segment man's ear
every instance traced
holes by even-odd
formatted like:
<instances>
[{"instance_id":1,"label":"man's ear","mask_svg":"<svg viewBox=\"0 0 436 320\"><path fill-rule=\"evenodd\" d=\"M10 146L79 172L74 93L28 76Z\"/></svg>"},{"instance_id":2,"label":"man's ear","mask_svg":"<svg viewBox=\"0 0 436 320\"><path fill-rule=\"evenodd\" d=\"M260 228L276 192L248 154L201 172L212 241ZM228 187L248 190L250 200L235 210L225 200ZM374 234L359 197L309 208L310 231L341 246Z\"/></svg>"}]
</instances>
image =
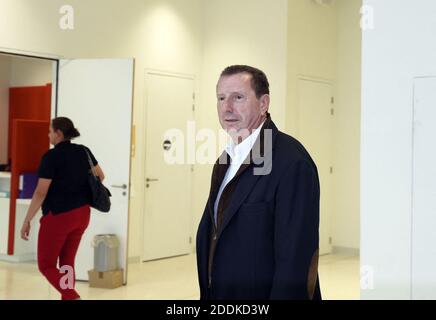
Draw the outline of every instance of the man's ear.
<instances>
[{"instance_id":1,"label":"man's ear","mask_svg":"<svg viewBox=\"0 0 436 320\"><path fill-rule=\"evenodd\" d=\"M270 101L270 96L268 94L264 94L264 95L260 97L260 104L261 112L262 114L266 114L268 112Z\"/></svg>"}]
</instances>

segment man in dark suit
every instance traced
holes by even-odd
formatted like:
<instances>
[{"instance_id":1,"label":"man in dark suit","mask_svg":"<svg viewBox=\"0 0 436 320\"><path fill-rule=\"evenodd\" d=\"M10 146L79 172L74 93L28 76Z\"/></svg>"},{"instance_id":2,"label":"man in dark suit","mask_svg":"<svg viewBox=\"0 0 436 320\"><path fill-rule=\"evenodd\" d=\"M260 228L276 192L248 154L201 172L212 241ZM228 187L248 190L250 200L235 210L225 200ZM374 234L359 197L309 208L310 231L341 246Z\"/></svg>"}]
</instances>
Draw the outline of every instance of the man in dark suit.
<instances>
[{"instance_id":1,"label":"man in dark suit","mask_svg":"<svg viewBox=\"0 0 436 320\"><path fill-rule=\"evenodd\" d=\"M279 131L271 119L268 110L270 101L268 80L263 72L253 67L238 65L228 67L222 72L217 85L217 105L220 123L232 139L213 167L210 194L197 233L197 263L201 300L229 299L321 299L318 276L319 216L319 181L316 166L303 146L295 139Z\"/></svg>"}]
</instances>

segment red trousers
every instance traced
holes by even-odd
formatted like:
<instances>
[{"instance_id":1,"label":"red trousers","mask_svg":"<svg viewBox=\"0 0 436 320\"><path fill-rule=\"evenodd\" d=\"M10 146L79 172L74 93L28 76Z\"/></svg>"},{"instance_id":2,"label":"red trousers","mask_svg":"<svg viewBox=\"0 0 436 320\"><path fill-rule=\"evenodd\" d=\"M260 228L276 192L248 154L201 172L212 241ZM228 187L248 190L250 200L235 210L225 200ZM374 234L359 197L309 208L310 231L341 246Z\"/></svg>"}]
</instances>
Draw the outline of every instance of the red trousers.
<instances>
[{"instance_id":1,"label":"red trousers","mask_svg":"<svg viewBox=\"0 0 436 320\"><path fill-rule=\"evenodd\" d=\"M72 300L81 298L75 290L75 274L74 270L75 258L82 236L88 225L90 220L90 207L88 205L60 214L54 215L50 212L40 219L40 228L38 238L38 250L37 254L39 271L45 276L52 286L56 288L61 294L63 300ZM57 268L58 260L61 270Z\"/></svg>"}]
</instances>

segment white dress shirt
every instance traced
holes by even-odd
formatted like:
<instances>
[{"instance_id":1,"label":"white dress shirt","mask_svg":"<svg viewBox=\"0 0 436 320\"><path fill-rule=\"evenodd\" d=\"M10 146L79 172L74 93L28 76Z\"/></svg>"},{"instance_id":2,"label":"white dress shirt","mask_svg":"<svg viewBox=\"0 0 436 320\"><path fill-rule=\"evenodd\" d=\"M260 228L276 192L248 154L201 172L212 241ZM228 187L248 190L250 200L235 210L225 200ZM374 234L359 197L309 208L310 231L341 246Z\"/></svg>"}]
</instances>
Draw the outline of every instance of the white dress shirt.
<instances>
[{"instance_id":1,"label":"white dress shirt","mask_svg":"<svg viewBox=\"0 0 436 320\"><path fill-rule=\"evenodd\" d=\"M264 122L260 126L251 133L251 135L246 138L240 143L236 145L231 138L230 141L226 147L226 151L229 155L231 159L230 165L226 173L218 192L216 200L214 204L214 211L215 225L217 222L217 214L218 206L222 193L226 186L234 177L242 164L249 154L259 134Z\"/></svg>"}]
</instances>

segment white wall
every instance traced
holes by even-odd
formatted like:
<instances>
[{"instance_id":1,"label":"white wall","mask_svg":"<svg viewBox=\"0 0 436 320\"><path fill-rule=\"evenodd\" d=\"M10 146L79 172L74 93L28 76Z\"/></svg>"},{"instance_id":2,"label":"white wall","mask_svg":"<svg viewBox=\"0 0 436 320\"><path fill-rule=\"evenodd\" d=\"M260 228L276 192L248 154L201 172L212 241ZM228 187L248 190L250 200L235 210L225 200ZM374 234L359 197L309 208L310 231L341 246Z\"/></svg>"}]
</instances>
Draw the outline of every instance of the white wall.
<instances>
[{"instance_id":1,"label":"white wall","mask_svg":"<svg viewBox=\"0 0 436 320\"><path fill-rule=\"evenodd\" d=\"M270 83L271 102L270 109L273 120L280 129L284 130L285 125L287 76L286 71L287 55L287 0L205 0L203 4L202 18L203 40L201 68L200 105L196 113L196 119L201 129L205 127L216 129L220 129L216 107L216 84L222 70L229 65L240 64L250 65L259 68L265 72ZM198 165L195 169L194 181L196 185L202 188L195 188L194 200L195 216L193 228L195 232L209 193L212 165Z\"/></svg>"},{"instance_id":2,"label":"white wall","mask_svg":"<svg viewBox=\"0 0 436 320\"><path fill-rule=\"evenodd\" d=\"M361 0L335 0L331 6L321 6L310 0L290 0L288 11L288 80L286 122L286 128L288 132L298 138L299 130L297 123L298 109L298 102L297 81L300 76L331 81L335 94L335 115L333 119L333 191L331 223L332 244L334 249L359 249L359 153L360 91L360 49L361 41L359 23L359 11L361 4Z\"/></svg>"},{"instance_id":3,"label":"white wall","mask_svg":"<svg viewBox=\"0 0 436 320\"><path fill-rule=\"evenodd\" d=\"M362 299L409 299L411 295L411 259L412 157L413 79L418 76L436 75L435 53L436 45L434 38L436 27L436 2L432 0L400 0L364 0L365 4L372 7L374 11L374 29L364 31L362 41L362 87L361 172L361 265L373 270L374 290L361 290ZM428 243L429 248L434 247L434 243ZM429 146L429 152L434 150Z\"/></svg>"},{"instance_id":4,"label":"white wall","mask_svg":"<svg viewBox=\"0 0 436 320\"><path fill-rule=\"evenodd\" d=\"M271 83L272 99L271 112L279 127L284 128L286 97L286 38L287 0L272 1L262 0L251 1L185 0L130 0L127 6L125 1L99 0L88 2L73 0L68 2L75 10L75 30L61 30L58 26L60 15L59 8L66 3L61 0L43 0L36 2L28 0L3 0L0 12L0 46L61 55L71 58L135 57L134 122L136 129L136 152L132 162L132 190L129 245L129 257L141 256L142 246L142 225L144 177L144 134L145 130L144 115L144 69L154 69L194 75L196 79L196 90L198 94L196 119L198 128L218 128L218 120L216 115L215 86L220 71L227 65L238 63L252 64L266 71ZM193 236L197 226L198 220L203 210L210 184L210 166L196 166L194 180L194 190L202 192L194 194L194 219L192 227Z\"/></svg>"},{"instance_id":5,"label":"white wall","mask_svg":"<svg viewBox=\"0 0 436 320\"><path fill-rule=\"evenodd\" d=\"M259 68L265 72L270 82L271 99L270 112L278 127L283 128L285 124L286 94L287 36L287 0L281 0L269 1L265 0L208 0L203 2L203 48L202 71L202 102L206 108L211 109L216 113L216 96L215 88L220 72L226 67L233 64L242 64L251 65ZM212 124L217 125L218 120L216 116ZM268 14L264 14L267 9Z\"/></svg>"},{"instance_id":6,"label":"white wall","mask_svg":"<svg viewBox=\"0 0 436 320\"><path fill-rule=\"evenodd\" d=\"M286 127L288 132L298 138L298 127L297 123L298 107L298 103L297 84L299 76L302 76L326 80L330 80L334 87L336 76L337 34L337 9L335 5L327 6L317 5L313 0L289 0L288 15L288 37L287 72L288 76L287 95L288 106L286 114Z\"/></svg>"},{"instance_id":7,"label":"white wall","mask_svg":"<svg viewBox=\"0 0 436 320\"><path fill-rule=\"evenodd\" d=\"M336 80L336 73L340 73L336 66L337 42L337 9L317 6L310 0L234 0L132 0L128 2L116 0L98 0L90 1L72 0L68 2L75 10L75 30L61 30L58 25L60 17L59 8L66 3L61 0L2 0L0 7L0 46L60 55L70 58L98 58L135 57L134 113L133 119L136 130L136 153L132 160L132 184L129 247L129 257L140 257L142 250L145 128L144 117L144 69L155 69L194 75L196 79L197 103L196 119L198 128L219 128L216 112L215 87L220 71L229 64L241 63L254 65L265 71L271 83L271 113L279 128L290 133L295 134L295 109L296 75L303 74ZM194 236L209 191L211 166L197 164L194 175L194 218L192 230ZM346 246L354 246L353 240L347 240ZM347 204L344 210L353 211ZM344 223L340 230L348 228ZM349 40L347 35L342 38Z\"/></svg>"},{"instance_id":8,"label":"white wall","mask_svg":"<svg viewBox=\"0 0 436 320\"><path fill-rule=\"evenodd\" d=\"M360 130L361 48L360 11L362 0L336 0L337 8L337 37L335 103L333 160L334 170L333 188L335 196L333 200L333 217L332 226L333 246L337 248L351 248L358 249L360 245L360 160Z\"/></svg>"},{"instance_id":9,"label":"white wall","mask_svg":"<svg viewBox=\"0 0 436 320\"><path fill-rule=\"evenodd\" d=\"M112 58L135 57L134 106L133 119L136 130L136 153L132 160L132 188L130 210L129 257L140 257L142 250L142 239L143 211L145 126L144 119L144 79L145 69L156 69L194 75L199 84L199 65L201 50L201 0L132 0L128 1L106 0L96 0L92 1L72 0L67 2L75 9L75 30L63 30L59 28L59 9L66 4L64 0L2 0L0 6L0 47L6 47L37 52L44 52L71 58Z\"/></svg>"},{"instance_id":10,"label":"white wall","mask_svg":"<svg viewBox=\"0 0 436 320\"><path fill-rule=\"evenodd\" d=\"M10 85L11 87L30 86L40 86L48 84L53 82L52 75L52 61L47 60L33 59L17 57L13 57L11 60L11 72Z\"/></svg>"},{"instance_id":11,"label":"white wall","mask_svg":"<svg viewBox=\"0 0 436 320\"><path fill-rule=\"evenodd\" d=\"M0 163L4 164L7 163L8 137L8 128L9 106L9 87L11 71L11 62L9 57L5 56L0 56Z\"/></svg>"},{"instance_id":12,"label":"white wall","mask_svg":"<svg viewBox=\"0 0 436 320\"><path fill-rule=\"evenodd\" d=\"M168 1L136 1L137 18L131 29L123 31L129 36L124 53L135 57L134 111L133 120L136 127L136 154L132 161L132 194L130 211L129 244L129 257L141 256L143 245L142 241L143 225L145 166L145 91L144 82L146 69L160 70L191 75L195 76L195 91L199 92L200 74L201 44L201 11L200 0L191 0L185 1L172 0ZM201 189L205 186L194 186L195 189ZM111 56L121 55L119 53L113 52ZM130 8L133 12L136 8Z\"/></svg>"}]
</instances>

